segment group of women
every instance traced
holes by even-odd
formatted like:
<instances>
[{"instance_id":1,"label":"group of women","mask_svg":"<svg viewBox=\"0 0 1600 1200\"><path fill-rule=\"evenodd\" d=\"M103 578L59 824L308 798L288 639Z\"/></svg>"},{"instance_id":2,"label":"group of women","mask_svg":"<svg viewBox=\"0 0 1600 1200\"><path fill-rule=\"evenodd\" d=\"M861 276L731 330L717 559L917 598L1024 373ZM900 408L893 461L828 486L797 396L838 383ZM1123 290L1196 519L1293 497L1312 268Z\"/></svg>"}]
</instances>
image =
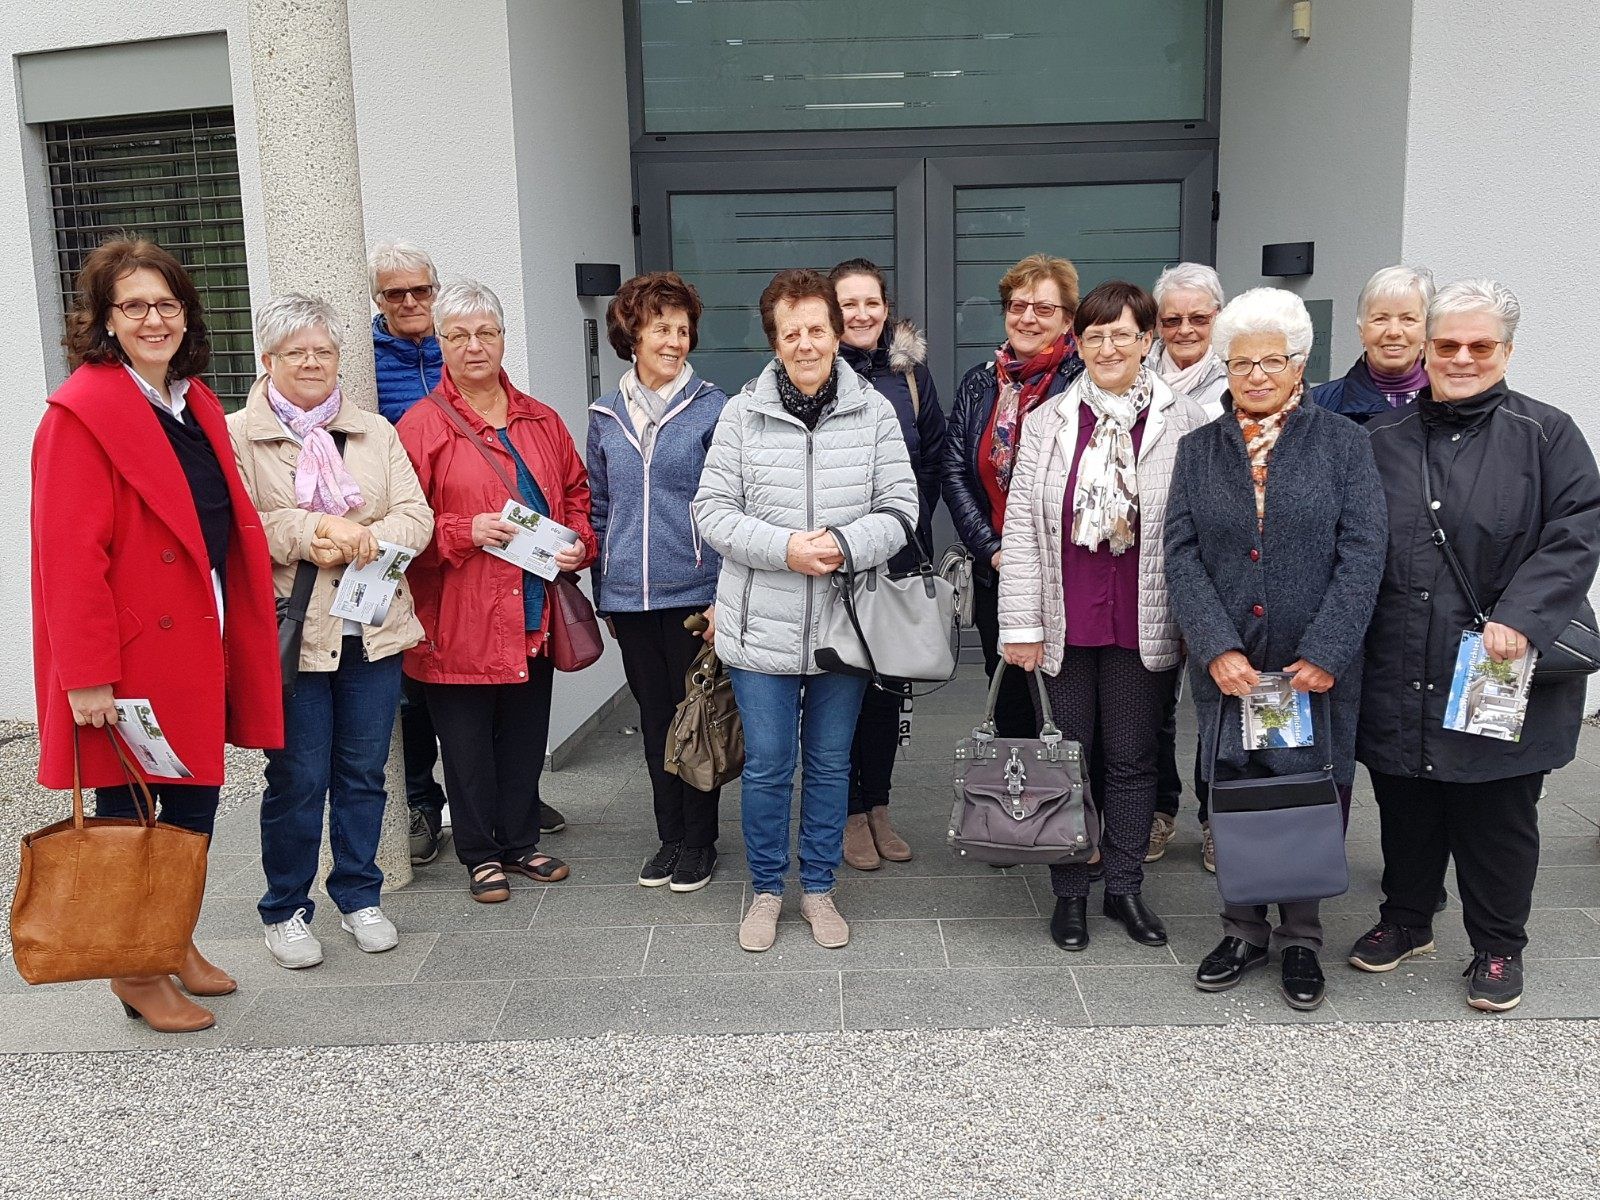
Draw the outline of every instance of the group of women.
<instances>
[{"instance_id":1,"label":"group of women","mask_svg":"<svg viewBox=\"0 0 1600 1200\"><path fill-rule=\"evenodd\" d=\"M95 786L101 815L134 815L134 796L112 745L79 729L116 723L114 697L147 697L189 777L154 783L163 819L209 833L216 812L224 741L268 751L261 817L266 945L284 968L321 962L311 894L325 812L334 863L325 886L360 950L395 946L375 860L390 734L405 675L437 732L457 854L477 902L510 900L509 874L554 884L571 868L540 848L540 784L552 694L552 597L545 581L495 554L517 531L500 516L510 498L574 532L556 567L593 570L594 594L638 703L660 847L640 868L639 884L693 892L716 871L719 799L667 771L663 751L688 667L708 640L730 674L745 733L740 819L753 896L737 938L752 953L774 945L790 863L793 781L800 768L799 911L820 946L844 946L850 927L835 903L835 871L912 857L888 816L901 694L815 667L823 598L836 570L904 565L942 496L972 560L973 608L989 675L1001 670L997 733L1031 738L1040 726L1025 674L1038 670L1062 732L1089 751L1102 833L1097 861L1052 868L1051 939L1070 952L1089 944L1089 888L1104 880L1103 912L1142 945L1164 946L1167 931L1143 897L1144 862L1165 852L1177 810L1157 811L1158 779L1175 775L1172 721L1185 660L1202 731L1196 790L1214 768L1256 758L1278 773L1330 759L1347 811L1356 758L1369 764L1383 822L1385 905L1350 962L1377 971L1431 949L1434 905L1452 856L1475 953L1468 999L1486 1009L1516 1004L1536 856L1539 780L1572 756L1584 699L1581 678L1536 685L1524 740L1506 744L1442 729L1455 642L1472 615L1428 535L1426 494L1493 613L1484 641L1496 659L1550 646L1582 604L1600 555L1600 475L1571 418L1505 388L1518 311L1509 291L1481 280L1434 292L1425 272L1381 270L1359 299L1363 357L1347 377L1308 396L1303 377L1313 331L1302 302L1287 292L1256 288L1227 303L1211 268L1180 263L1154 289L1109 280L1082 296L1071 262L1031 254L999 281L1006 341L962 379L946 418L916 328L895 320L882 272L866 259L776 274L759 299L773 359L732 399L690 366L703 306L693 287L669 271L629 279L607 310L609 343L629 365L617 389L591 406L583 456L559 416L508 379L500 301L481 283L410 282L396 304L429 302L441 363L437 384L392 424L346 400L338 383L343 323L322 299L283 294L256 314L263 375L231 417L200 380L209 354L198 294L177 260L147 241L116 239L85 263L67 342L76 371L51 399L34 445L34 612L43 784ZM1221 942L1199 967L1196 986L1221 991L1279 950L1287 1002L1308 1009L1324 999L1317 904L1226 908ZM1250 754L1217 713L1267 671L1287 672L1296 691L1328 694L1332 745ZM129 1013L167 1031L206 1028L213 1015L191 998L231 992L235 982L192 947L180 976L112 981ZM341 575L390 545L416 555L386 610L359 624L332 611ZM279 677L277 624L300 617L297 670Z\"/></svg>"}]
</instances>

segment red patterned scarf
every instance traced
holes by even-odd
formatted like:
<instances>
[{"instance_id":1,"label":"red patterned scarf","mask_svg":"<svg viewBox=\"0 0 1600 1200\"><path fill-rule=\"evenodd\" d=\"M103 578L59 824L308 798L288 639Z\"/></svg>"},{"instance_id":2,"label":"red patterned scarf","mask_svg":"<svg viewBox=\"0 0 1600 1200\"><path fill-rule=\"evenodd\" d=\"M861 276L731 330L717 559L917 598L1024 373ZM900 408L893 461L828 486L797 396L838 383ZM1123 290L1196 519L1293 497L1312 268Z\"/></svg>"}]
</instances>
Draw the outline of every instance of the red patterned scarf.
<instances>
[{"instance_id":1,"label":"red patterned scarf","mask_svg":"<svg viewBox=\"0 0 1600 1200\"><path fill-rule=\"evenodd\" d=\"M1001 491L1008 491L1023 419L1045 397L1061 366L1077 348L1070 331L1025 362L1012 358L1008 342L998 349L995 358L998 387L991 453L991 460Z\"/></svg>"}]
</instances>

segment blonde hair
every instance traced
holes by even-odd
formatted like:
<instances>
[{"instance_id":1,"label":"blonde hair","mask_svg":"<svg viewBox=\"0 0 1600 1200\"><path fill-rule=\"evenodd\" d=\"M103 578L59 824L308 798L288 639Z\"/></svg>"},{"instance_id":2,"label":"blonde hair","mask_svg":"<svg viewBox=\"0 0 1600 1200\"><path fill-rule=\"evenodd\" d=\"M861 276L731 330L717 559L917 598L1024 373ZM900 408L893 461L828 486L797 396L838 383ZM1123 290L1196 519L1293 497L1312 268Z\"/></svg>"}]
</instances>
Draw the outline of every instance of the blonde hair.
<instances>
[{"instance_id":1,"label":"blonde hair","mask_svg":"<svg viewBox=\"0 0 1600 1200\"><path fill-rule=\"evenodd\" d=\"M1022 259L1003 275L999 282L999 294L1002 305L1009 304L1012 294L1021 288L1034 286L1046 280L1056 282L1069 318L1075 314L1080 299L1078 271L1069 260L1037 252Z\"/></svg>"}]
</instances>

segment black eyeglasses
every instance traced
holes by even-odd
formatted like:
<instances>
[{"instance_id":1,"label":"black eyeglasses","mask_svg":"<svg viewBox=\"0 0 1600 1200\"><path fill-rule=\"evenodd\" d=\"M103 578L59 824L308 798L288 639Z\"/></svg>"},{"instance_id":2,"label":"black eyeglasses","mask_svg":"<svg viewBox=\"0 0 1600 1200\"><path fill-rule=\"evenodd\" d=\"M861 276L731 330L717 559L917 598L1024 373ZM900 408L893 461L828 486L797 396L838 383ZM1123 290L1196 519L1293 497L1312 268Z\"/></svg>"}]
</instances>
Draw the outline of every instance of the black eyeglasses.
<instances>
[{"instance_id":1,"label":"black eyeglasses","mask_svg":"<svg viewBox=\"0 0 1600 1200\"><path fill-rule=\"evenodd\" d=\"M153 303L142 300L133 300L112 304L111 307L118 309L128 320L139 321L145 319L153 307L161 318L170 319L182 315L185 310L184 303L176 299L168 298L159 300Z\"/></svg>"},{"instance_id":2,"label":"black eyeglasses","mask_svg":"<svg viewBox=\"0 0 1600 1200\"><path fill-rule=\"evenodd\" d=\"M1226 367L1229 375L1239 377L1249 376L1258 365L1265 374L1273 375L1281 373L1287 369L1292 362L1303 359L1303 355L1271 355L1258 359L1253 359L1240 357L1227 360Z\"/></svg>"},{"instance_id":3,"label":"black eyeglasses","mask_svg":"<svg viewBox=\"0 0 1600 1200\"><path fill-rule=\"evenodd\" d=\"M388 304L399 305L405 302L408 297L415 297L418 302L425 303L432 299L437 290L435 285L430 284L406 288L390 288L384 289L379 293Z\"/></svg>"}]
</instances>

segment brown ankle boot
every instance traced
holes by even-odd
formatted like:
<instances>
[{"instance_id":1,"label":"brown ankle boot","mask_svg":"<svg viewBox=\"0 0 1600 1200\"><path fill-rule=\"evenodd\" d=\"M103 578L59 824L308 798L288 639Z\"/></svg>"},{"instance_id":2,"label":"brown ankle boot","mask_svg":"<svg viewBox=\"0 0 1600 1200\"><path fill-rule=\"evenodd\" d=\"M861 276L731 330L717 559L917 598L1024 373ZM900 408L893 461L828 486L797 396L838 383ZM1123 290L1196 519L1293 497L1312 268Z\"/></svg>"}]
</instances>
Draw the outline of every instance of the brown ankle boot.
<instances>
[{"instance_id":1,"label":"brown ankle boot","mask_svg":"<svg viewBox=\"0 0 1600 1200\"><path fill-rule=\"evenodd\" d=\"M910 846L895 832L889 821L889 811L887 805L880 805L870 808L868 815L869 827L878 853L883 859L893 862L907 862L913 857Z\"/></svg>"},{"instance_id":2,"label":"brown ankle boot","mask_svg":"<svg viewBox=\"0 0 1600 1200\"><path fill-rule=\"evenodd\" d=\"M846 864L856 869L865 871L877 869L882 863L876 847L866 814L849 814L845 825L843 845L843 859Z\"/></svg>"},{"instance_id":3,"label":"brown ankle boot","mask_svg":"<svg viewBox=\"0 0 1600 1200\"><path fill-rule=\"evenodd\" d=\"M150 1028L159 1032L193 1032L212 1027L215 1023L214 1015L207 1009L195 1003L180 992L170 975L138 978L119 978L110 981L111 990L122 1003L129 1018L143 1018Z\"/></svg>"},{"instance_id":4,"label":"brown ankle boot","mask_svg":"<svg viewBox=\"0 0 1600 1200\"><path fill-rule=\"evenodd\" d=\"M178 978L183 988L192 995L212 997L230 994L237 990L237 982L223 970L207 961L191 940L184 962L178 972Z\"/></svg>"}]
</instances>

